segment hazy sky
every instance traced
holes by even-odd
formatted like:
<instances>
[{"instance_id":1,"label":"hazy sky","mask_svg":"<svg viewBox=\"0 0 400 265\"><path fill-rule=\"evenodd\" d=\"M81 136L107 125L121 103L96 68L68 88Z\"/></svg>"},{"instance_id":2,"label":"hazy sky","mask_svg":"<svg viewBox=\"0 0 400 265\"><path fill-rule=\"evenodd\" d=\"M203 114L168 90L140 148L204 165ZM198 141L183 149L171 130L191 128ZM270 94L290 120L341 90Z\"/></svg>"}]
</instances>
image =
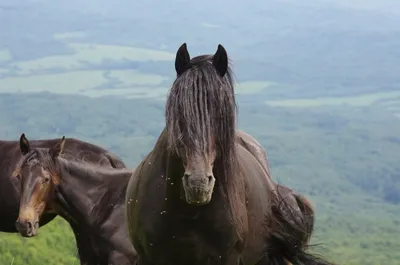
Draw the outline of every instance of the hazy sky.
<instances>
[{"instance_id":1,"label":"hazy sky","mask_svg":"<svg viewBox=\"0 0 400 265\"><path fill-rule=\"evenodd\" d=\"M331 3L337 5L354 8L361 9L375 10L376 11L387 12L400 13L400 1L398 0L311 0L309 1L322 2Z\"/></svg>"}]
</instances>

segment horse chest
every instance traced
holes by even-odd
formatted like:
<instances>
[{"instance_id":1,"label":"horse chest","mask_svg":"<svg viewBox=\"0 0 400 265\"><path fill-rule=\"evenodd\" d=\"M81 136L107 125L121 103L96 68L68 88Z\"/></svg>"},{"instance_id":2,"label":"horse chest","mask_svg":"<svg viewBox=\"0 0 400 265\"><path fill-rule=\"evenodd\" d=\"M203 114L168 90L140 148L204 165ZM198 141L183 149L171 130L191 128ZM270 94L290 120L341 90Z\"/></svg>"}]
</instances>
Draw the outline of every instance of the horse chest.
<instances>
[{"instance_id":1,"label":"horse chest","mask_svg":"<svg viewBox=\"0 0 400 265\"><path fill-rule=\"evenodd\" d=\"M213 222L199 215L191 218L186 218L171 216L162 220L154 221L152 224L148 223L143 226L141 231L146 238L145 242L141 242L144 251L153 264L161 265L178 264L199 264L203 265L210 264L219 264L234 247L238 239L234 227L228 223ZM168 213L164 213L166 218Z\"/></svg>"}]
</instances>

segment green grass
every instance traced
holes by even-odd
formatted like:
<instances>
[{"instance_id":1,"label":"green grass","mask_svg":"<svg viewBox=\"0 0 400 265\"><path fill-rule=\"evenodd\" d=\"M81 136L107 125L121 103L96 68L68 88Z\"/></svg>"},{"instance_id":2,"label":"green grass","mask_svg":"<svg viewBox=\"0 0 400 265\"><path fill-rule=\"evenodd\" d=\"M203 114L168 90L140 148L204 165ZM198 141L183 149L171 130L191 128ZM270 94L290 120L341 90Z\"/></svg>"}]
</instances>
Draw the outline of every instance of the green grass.
<instances>
[{"instance_id":1,"label":"green grass","mask_svg":"<svg viewBox=\"0 0 400 265\"><path fill-rule=\"evenodd\" d=\"M266 101L265 103L270 106L281 107L319 107L329 105L341 105L362 106L366 106L379 102L377 101L385 100L393 98L400 96L400 91L390 91L392 92L387 92L364 94L356 96L346 97L331 97L308 99L292 99L284 100Z\"/></svg>"},{"instance_id":2,"label":"green grass","mask_svg":"<svg viewBox=\"0 0 400 265\"><path fill-rule=\"evenodd\" d=\"M76 258L77 249L76 249L74 236L68 224L64 220L58 217L46 226L40 228L38 235L32 238L24 238L16 233L12 234L8 233L0 233L0 264L5 265L44 264L65 265L77 265L80 263ZM42 248L37 246L47 246L51 246L52 247Z\"/></svg>"},{"instance_id":3,"label":"green grass","mask_svg":"<svg viewBox=\"0 0 400 265\"><path fill-rule=\"evenodd\" d=\"M150 60L157 61L174 60L174 54L163 51L125 46L88 44L80 43L72 43L67 45L76 52L71 55L56 55L28 61L14 63L11 65L19 68L19 74L29 74L33 71L42 70L48 70L56 68L61 68L67 70L72 70L84 66L88 63L94 64L98 64L107 59L120 60L126 59L134 61L146 61Z\"/></svg>"}]
</instances>

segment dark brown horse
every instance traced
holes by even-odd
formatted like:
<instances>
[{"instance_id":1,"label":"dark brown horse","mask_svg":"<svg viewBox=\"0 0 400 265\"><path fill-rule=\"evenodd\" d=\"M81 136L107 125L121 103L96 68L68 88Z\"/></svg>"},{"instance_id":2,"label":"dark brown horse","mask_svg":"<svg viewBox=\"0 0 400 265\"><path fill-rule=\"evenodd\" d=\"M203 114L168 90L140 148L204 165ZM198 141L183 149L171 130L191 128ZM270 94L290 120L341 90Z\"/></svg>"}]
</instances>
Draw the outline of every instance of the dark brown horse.
<instances>
[{"instance_id":1,"label":"dark brown horse","mask_svg":"<svg viewBox=\"0 0 400 265\"><path fill-rule=\"evenodd\" d=\"M236 105L231 71L228 66L228 56L221 44L214 55L203 55L191 59L184 43L178 50L175 63L177 77L169 93L166 105L166 127L162 132L154 148L138 166L129 183L126 195L126 216L130 235L134 246L138 253L138 265L196 265L217 264L228 265L281 264L301 262L305 264L330 264L305 253L303 247L309 225L305 219L297 216L312 211L309 205L294 195L299 214L281 196L271 183L267 168L267 163L248 149L236 132Z\"/></svg>"},{"instance_id":2,"label":"dark brown horse","mask_svg":"<svg viewBox=\"0 0 400 265\"><path fill-rule=\"evenodd\" d=\"M22 135L20 145L23 156L18 163L14 175L20 184L20 209L17 226L21 234L25 236L34 234L38 228L38 221L41 216L49 212L59 214L69 223L75 234L78 251L81 264L90 265L131 265L136 263L136 253L130 242L126 229L124 214L125 191L132 171L125 169L121 161L121 168L104 167L95 163L89 163L79 158L68 157L65 148L71 140L64 138L51 148L32 148L26 138Z\"/></svg>"},{"instance_id":3,"label":"dark brown horse","mask_svg":"<svg viewBox=\"0 0 400 265\"><path fill-rule=\"evenodd\" d=\"M16 228L16 221L18 217L20 202L20 185L17 179L9 177L14 173L18 163L27 153L27 149L20 150L20 142L25 141L24 133L19 141L0 141L0 231L12 233L19 232ZM74 157L98 164L104 167L117 168L125 168L123 161L112 153L102 148L92 144L75 139L69 139L66 143L64 152L66 157ZM30 142L27 148L49 148L55 146L59 143L59 139L49 139L45 140L35 140ZM57 215L53 213L42 214L39 224L43 226L54 218ZM31 227L24 236L35 235L35 225L38 220L34 220L34 224L23 224Z\"/></svg>"},{"instance_id":4,"label":"dark brown horse","mask_svg":"<svg viewBox=\"0 0 400 265\"><path fill-rule=\"evenodd\" d=\"M273 183L271 176L269 163L267 158L267 154L263 148L254 137L242 131L237 130L236 133L236 139L238 144L241 145L251 153L257 160L264 169L268 177L267 182L268 190L274 193L275 198L275 202L279 202L274 206L279 207L281 215L285 216L286 220L290 222L297 222L303 229L296 234L301 237L298 239L303 247L306 247L310 240L314 227L314 210L309 200L286 186Z\"/></svg>"}]
</instances>

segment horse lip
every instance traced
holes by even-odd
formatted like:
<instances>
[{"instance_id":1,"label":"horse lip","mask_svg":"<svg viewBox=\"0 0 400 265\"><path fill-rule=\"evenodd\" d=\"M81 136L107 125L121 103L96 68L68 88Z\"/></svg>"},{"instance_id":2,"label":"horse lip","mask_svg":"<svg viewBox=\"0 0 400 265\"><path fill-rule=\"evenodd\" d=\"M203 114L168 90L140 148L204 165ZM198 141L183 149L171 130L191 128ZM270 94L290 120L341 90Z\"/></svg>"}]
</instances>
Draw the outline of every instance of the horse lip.
<instances>
[{"instance_id":1,"label":"horse lip","mask_svg":"<svg viewBox=\"0 0 400 265\"><path fill-rule=\"evenodd\" d=\"M209 201L207 200L203 202L197 201L187 201L189 205L190 203L190 205L203 206L209 204Z\"/></svg>"},{"instance_id":2,"label":"horse lip","mask_svg":"<svg viewBox=\"0 0 400 265\"><path fill-rule=\"evenodd\" d=\"M32 237L36 235L34 232L35 231L29 231L29 232L25 229L22 228L22 230L20 227L19 232L22 237L28 238Z\"/></svg>"},{"instance_id":3,"label":"horse lip","mask_svg":"<svg viewBox=\"0 0 400 265\"><path fill-rule=\"evenodd\" d=\"M186 202L191 205L201 206L204 205L209 204L211 200L205 193L202 193L202 196L190 196L193 194L186 194ZM199 195L198 193L197 195Z\"/></svg>"}]
</instances>

